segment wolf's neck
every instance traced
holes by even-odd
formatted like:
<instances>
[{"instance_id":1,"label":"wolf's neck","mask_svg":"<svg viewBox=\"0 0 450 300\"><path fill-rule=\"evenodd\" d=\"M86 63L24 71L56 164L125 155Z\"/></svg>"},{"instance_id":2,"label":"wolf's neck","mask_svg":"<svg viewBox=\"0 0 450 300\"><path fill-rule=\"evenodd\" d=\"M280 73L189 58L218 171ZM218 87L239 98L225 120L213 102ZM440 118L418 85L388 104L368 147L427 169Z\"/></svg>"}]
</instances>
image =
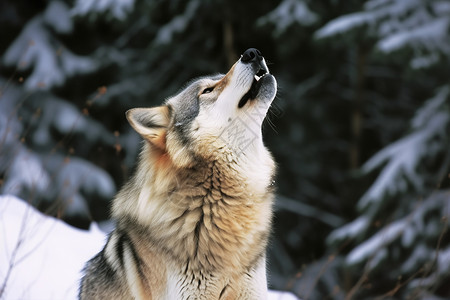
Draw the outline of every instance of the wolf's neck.
<instances>
[{"instance_id":1,"label":"wolf's neck","mask_svg":"<svg viewBox=\"0 0 450 300\"><path fill-rule=\"evenodd\" d=\"M188 264L194 270L210 270L227 268L236 270L250 264L252 259L263 254L271 221L272 209L272 190L269 183L273 172L273 163L261 161L254 169L241 167L234 162L216 160L190 169L174 171L165 170L165 174L137 174L137 178L141 178L142 187L138 191L136 186L122 193L115 202L120 202L127 210L115 209L136 220L148 229L149 239L168 253L172 253L173 258Z\"/></svg>"}]
</instances>

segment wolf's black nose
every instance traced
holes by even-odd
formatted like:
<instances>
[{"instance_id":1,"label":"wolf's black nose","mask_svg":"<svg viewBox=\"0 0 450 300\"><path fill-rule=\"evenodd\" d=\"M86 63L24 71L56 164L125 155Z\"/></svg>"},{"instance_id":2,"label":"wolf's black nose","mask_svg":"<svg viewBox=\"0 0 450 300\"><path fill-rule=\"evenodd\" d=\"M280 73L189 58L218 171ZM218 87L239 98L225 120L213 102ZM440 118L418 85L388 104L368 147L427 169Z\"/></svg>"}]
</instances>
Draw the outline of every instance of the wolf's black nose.
<instances>
[{"instance_id":1,"label":"wolf's black nose","mask_svg":"<svg viewBox=\"0 0 450 300\"><path fill-rule=\"evenodd\" d=\"M263 57L261 53L258 49L253 48L249 48L242 54L241 61L245 63L253 61L261 61Z\"/></svg>"}]
</instances>

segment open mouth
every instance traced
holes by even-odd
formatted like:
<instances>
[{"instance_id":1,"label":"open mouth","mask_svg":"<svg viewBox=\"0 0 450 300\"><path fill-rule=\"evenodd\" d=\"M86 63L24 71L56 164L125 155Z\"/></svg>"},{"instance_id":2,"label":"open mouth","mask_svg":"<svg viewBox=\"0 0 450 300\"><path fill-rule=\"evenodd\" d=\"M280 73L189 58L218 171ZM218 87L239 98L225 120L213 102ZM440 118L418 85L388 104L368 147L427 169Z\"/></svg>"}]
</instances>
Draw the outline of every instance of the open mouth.
<instances>
[{"instance_id":1,"label":"open mouth","mask_svg":"<svg viewBox=\"0 0 450 300\"><path fill-rule=\"evenodd\" d=\"M241 108L246 105L246 103L250 100L251 100L255 99L258 94L260 88L262 84L261 80L264 76L268 74L266 70L261 68L254 76L254 78L251 86L249 90L246 94L244 94L238 104L238 107Z\"/></svg>"}]
</instances>

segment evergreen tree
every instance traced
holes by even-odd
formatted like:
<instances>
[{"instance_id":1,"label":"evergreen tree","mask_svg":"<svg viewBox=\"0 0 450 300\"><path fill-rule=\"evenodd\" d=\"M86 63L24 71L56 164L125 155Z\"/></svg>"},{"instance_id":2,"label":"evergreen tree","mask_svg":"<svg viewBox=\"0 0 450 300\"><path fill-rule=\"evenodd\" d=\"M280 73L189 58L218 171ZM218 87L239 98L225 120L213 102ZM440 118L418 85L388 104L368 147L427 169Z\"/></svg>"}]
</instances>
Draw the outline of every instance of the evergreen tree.
<instances>
[{"instance_id":1,"label":"evergreen tree","mask_svg":"<svg viewBox=\"0 0 450 300\"><path fill-rule=\"evenodd\" d=\"M381 126L380 134L391 129L389 119L380 119L379 112L400 105L414 112L408 127L403 130L403 136L395 138L380 136L385 146L361 167L362 175L380 170L374 182L362 196L358 203L359 216L352 222L332 232L327 240L330 245L347 245L348 250L343 265L354 281L348 288L348 297L359 297L379 296L401 298L427 299L433 296L449 296L444 281L449 278L447 256L448 242L446 238L449 196L448 191L449 186L450 156L449 148L450 126L449 85L443 74L448 76L449 44L450 7L446 1L367 1L362 11L342 16L328 23L315 34L318 39L343 37L355 45L363 43L369 49L364 91L366 104L364 114L366 124ZM398 97L370 95L369 91L380 93L370 72L371 64L383 64L399 67L393 80L400 83Z\"/></svg>"}]
</instances>

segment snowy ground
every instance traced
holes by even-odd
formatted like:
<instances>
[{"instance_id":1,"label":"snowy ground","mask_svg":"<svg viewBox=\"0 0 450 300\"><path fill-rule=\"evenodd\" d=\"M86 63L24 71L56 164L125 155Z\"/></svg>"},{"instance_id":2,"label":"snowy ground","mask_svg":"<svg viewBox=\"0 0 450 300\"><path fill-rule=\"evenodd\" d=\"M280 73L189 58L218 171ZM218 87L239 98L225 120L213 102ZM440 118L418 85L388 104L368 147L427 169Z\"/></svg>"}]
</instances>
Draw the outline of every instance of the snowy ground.
<instances>
[{"instance_id":1,"label":"snowy ground","mask_svg":"<svg viewBox=\"0 0 450 300\"><path fill-rule=\"evenodd\" d=\"M74 228L57 219L45 216L34 209L23 201L12 196L0 196L0 246L0 287L0 299L14 300L19 299L43 300L56 299L76 299L80 272L85 262L101 249L105 241L105 234L94 224L88 232ZM298 299L291 294L273 291L270 292L269 300L293 300Z\"/></svg>"}]
</instances>

